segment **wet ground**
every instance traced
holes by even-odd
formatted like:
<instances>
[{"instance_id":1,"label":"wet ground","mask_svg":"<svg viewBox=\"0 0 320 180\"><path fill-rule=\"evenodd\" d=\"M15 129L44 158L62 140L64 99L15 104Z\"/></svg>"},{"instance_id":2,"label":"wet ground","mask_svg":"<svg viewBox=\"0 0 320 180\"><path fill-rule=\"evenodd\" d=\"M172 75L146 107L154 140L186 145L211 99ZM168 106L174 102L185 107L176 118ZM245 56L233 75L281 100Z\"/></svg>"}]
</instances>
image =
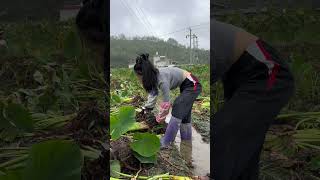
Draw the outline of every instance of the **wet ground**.
<instances>
[{"instance_id":1,"label":"wet ground","mask_svg":"<svg viewBox=\"0 0 320 180\"><path fill-rule=\"evenodd\" d=\"M192 128L192 141L190 142L181 141L179 132L176 138L175 144L178 148L182 157L186 160L191 160L193 167L192 171L194 175L199 176L204 176L210 173L210 144L207 143L202 140L202 136L194 129L196 128Z\"/></svg>"},{"instance_id":2,"label":"wet ground","mask_svg":"<svg viewBox=\"0 0 320 180\"><path fill-rule=\"evenodd\" d=\"M177 134L174 144L167 149L160 150L158 155L156 164L141 164L134 158L128 158L132 154L127 142L124 139L117 143L123 144L123 147L115 142L111 142L111 146L116 151L120 151L123 153L116 158L122 162L121 171L130 174L134 174L140 170L141 170L139 174L149 176L166 173L169 173L173 175L190 176L204 176L210 173L210 146L209 142L210 138L210 122L208 113L200 111L198 112L193 112L192 117L193 128L192 129L192 141L186 142L185 141L181 142L180 133ZM154 113L143 115L137 112L136 116L137 122L145 122L149 127L148 131L157 134L164 134L166 126L165 124L160 130L155 130L160 125L156 123L154 115L158 112L152 112ZM135 97L133 101L128 103L138 108L142 101L140 97ZM167 117L166 122L169 122L171 116L171 112Z\"/></svg>"},{"instance_id":3,"label":"wet ground","mask_svg":"<svg viewBox=\"0 0 320 180\"><path fill-rule=\"evenodd\" d=\"M198 132L193 126L192 131L192 141L181 141L179 131L178 133L175 140L175 144L179 150L180 154L182 157L187 163L187 164L191 163L193 168L192 169L192 174L198 176L204 176L210 173L210 147L209 140L210 126L209 122L201 120L198 117L196 121L196 126L200 131ZM167 124L170 120L171 116L171 114L169 114L166 119Z\"/></svg>"}]
</instances>

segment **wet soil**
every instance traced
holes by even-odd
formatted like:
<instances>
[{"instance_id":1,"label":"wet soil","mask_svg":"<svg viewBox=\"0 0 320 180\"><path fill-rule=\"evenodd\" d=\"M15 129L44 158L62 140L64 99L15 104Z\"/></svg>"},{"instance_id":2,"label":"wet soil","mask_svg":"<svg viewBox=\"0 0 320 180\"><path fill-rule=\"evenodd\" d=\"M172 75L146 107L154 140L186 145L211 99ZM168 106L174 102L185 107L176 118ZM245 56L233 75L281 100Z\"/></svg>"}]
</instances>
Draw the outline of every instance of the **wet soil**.
<instances>
[{"instance_id":1,"label":"wet soil","mask_svg":"<svg viewBox=\"0 0 320 180\"><path fill-rule=\"evenodd\" d=\"M180 136L178 132L175 142L175 144L179 149L181 155L188 163L192 168L192 171L194 175L199 176L204 176L210 173L210 144L204 141L203 142L203 138L199 132L197 132L195 128L192 128L192 141L181 141Z\"/></svg>"},{"instance_id":2,"label":"wet soil","mask_svg":"<svg viewBox=\"0 0 320 180\"><path fill-rule=\"evenodd\" d=\"M160 150L157 157L157 162L154 164L141 164L138 159L135 158L131 149L129 145L131 141L131 139L127 137L122 137L118 140L110 142L111 148L111 152L113 158L119 160L121 165L121 171L130 174L136 174L140 170L141 170L139 174L145 176L152 176L160 174L168 173L176 175L191 176L193 171L187 166L187 162L182 158L178 150L175 146L170 146L168 149Z\"/></svg>"},{"instance_id":3,"label":"wet soil","mask_svg":"<svg viewBox=\"0 0 320 180\"><path fill-rule=\"evenodd\" d=\"M202 141L207 142L205 143L209 143L210 141L210 121L208 121L198 118L200 117L193 116L193 126L202 137Z\"/></svg>"}]
</instances>

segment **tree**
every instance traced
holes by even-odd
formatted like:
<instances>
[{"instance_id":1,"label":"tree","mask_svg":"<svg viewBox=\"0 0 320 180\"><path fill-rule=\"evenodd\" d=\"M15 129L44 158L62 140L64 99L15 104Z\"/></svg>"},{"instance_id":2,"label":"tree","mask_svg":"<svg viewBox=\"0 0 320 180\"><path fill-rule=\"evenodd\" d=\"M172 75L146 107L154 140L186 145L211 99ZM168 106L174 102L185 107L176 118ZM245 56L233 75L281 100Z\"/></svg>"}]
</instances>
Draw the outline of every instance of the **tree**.
<instances>
[{"instance_id":1,"label":"tree","mask_svg":"<svg viewBox=\"0 0 320 180\"><path fill-rule=\"evenodd\" d=\"M189 59L188 48L181 45L175 40L171 38L171 40L164 41L160 39L153 37L136 37L129 39L122 35L122 38L117 37L113 36L110 37L110 63L112 67L128 67L128 62L136 57L138 53L149 53L151 59L158 51L160 55L166 55L167 57L180 64L188 63ZM199 58L200 63L209 63L209 51L203 50L199 50L200 53Z\"/></svg>"},{"instance_id":2,"label":"tree","mask_svg":"<svg viewBox=\"0 0 320 180\"><path fill-rule=\"evenodd\" d=\"M167 44L168 43L174 46L178 46L179 45L178 41L174 40L176 39L170 38L167 40Z\"/></svg>"}]
</instances>

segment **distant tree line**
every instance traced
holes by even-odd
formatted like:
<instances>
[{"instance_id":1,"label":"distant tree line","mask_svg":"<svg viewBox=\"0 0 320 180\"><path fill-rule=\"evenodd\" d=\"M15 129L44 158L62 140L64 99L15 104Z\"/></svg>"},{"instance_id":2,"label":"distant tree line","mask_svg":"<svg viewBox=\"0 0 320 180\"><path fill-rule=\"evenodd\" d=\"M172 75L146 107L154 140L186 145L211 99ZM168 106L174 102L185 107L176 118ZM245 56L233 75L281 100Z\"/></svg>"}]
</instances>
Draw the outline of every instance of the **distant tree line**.
<instances>
[{"instance_id":1,"label":"distant tree line","mask_svg":"<svg viewBox=\"0 0 320 180\"><path fill-rule=\"evenodd\" d=\"M158 52L159 54L167 57L173 61L179 64L185 64L189 63L189 48L185 46L178 43L175 39L171 38L165 41L165 40L154 37L132 37L130 38L123 35L117 36L111 36L110 41L110 63L112 67L127 67L129 63L134 62L134 59L138 53L149 53L151 58ZM209 63L209 54L210 56L209 50L199 49L196 50L198 56L198 60L197 64L202 64Z\"/></svg>"}]
</instances>

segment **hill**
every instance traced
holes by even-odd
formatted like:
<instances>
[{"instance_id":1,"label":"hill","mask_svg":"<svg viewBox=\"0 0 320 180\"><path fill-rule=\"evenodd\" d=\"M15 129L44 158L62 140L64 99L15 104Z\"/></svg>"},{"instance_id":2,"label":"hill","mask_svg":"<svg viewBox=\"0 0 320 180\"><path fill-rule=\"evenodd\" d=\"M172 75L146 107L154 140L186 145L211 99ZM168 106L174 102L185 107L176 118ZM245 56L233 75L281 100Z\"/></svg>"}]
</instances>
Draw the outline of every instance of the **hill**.
<instances>
[{"instance_id":1,"label":"hill","mask_svg":"<svg viewBox=\"0 0 320 180\"><path fill-rule=\"evenodd\" d=\"M140 37L128 38L123 35L118 36L110 36L110 63L111 67L127 67L129 62L135 58L137 54L142 53L149 53L151 57L157 52L161 55L166 56L179 64L184 64L189 63L189 48L184 46L180 44L174 39L170 37L167 41L154 37ZM198 59L197 64L206 64L210 62L209 54L210 56L209 50L197 49L193 51L198 55Z\"/></svg>"}]
</instances>

